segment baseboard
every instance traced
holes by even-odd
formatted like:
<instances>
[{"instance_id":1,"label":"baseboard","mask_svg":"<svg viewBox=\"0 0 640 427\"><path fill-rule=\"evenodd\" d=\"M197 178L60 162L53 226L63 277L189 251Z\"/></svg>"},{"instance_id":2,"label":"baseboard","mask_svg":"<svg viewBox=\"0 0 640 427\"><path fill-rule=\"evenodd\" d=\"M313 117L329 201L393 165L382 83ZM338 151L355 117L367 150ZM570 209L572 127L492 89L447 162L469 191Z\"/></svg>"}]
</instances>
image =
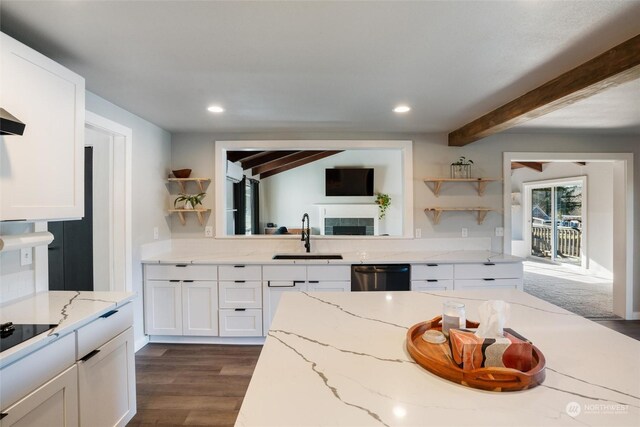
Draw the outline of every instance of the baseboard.
<instances>
[{"instance_id":1,"label":"baseboard","mask_svg":"<svg viewBox=\"0 0 640 427\"><path fill-rule=\"evenodd\" d=\"M190 344L215 344L238 345L263 345L266 337L215 337L193 336L149 336L149 342L154 343Z\"/></svg>"},{"instance_id":2,"label":"baseboard","mask_svg":"<svg viewBox=\"0 0 640 427\"><path fill-rule=\"evenodd\" d=\"M136 352L143 348L145 346L149 343L149 337L145 335L141 338L135 341L134 350Z\"/></svg>"}]
</instances>

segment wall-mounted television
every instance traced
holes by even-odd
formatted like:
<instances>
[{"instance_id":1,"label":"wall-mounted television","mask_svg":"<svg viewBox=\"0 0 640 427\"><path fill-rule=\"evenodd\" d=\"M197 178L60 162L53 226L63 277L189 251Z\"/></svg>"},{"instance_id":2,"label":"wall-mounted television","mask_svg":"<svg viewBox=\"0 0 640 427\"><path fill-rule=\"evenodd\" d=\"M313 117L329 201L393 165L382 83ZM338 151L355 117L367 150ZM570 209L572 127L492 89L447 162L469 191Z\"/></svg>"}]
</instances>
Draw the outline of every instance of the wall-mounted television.
<instances>
[{"instance_id":1,"label":"wall-mounted television","mask_svg":"<svg viewBox=\"0 0 640 427\"><path fill-rule=\"evenodd\" d=\"M331 169L325 169L325 196L373 196L374 178L374 168L333 168Z\"/></svg>"}]
</instances>

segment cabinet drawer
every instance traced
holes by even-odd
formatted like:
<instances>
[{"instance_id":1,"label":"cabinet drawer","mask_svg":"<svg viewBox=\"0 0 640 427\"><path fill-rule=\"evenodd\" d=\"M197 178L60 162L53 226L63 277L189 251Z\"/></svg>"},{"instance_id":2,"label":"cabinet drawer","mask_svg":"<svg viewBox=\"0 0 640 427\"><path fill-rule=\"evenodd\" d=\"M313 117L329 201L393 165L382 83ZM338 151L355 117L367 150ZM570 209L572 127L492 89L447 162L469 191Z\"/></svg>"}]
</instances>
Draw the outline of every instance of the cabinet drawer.
<instances>
[{"instance_id":1,"label":"cabinet drawer","mask_svg":"<svg viewBox=\"0 0 640 427\"><path fill-rule=\"evenodd\" d=\"M281 265L275 266L269 265L263 267L263 280L270 281L306 281L307 267L302 265Z\"/></svg>"},{"instance_id":2,"label":"cabinet drawer","mask_svg":"<svg viewBox=\"0 0 640 427\"><path fill-rule=\"evenodd\" d=\"M307 280L326 281L351 281L351 266L349 265L321 266L311 265L307 267Z\"/></svg>"},{"instance_id":3,"label":"cabinet drawer","mask_svg":"<svg viewBox=\"0 0 640 427\"><path fill-rule=\"evenodd\" d=\"M308 281L308 292L351 292L351 281Z\"/></svg>"},{"instance_id":4,"label":"cabinet drawer","mask_svg":"<svg viewBox=\"0 0 640 427\"><path fill-rule=\"evenodd\" d=\"M503 278L523 278L522 263L484 263L482 264L456 264L454 267L454 273L455 279L477 279L492 278L496 279Z\"/></svg>"},{"instance_id":5,"label":"cabinet drawer","mask_svg":"<svg viewBox=\"0 0 640 427\"><path fill-rule=\"evenodd\" d=\"M223 265L218 267L219 275L219 280L226 280L230 281L235 280L248 280L260 281L262 276L261 271L261 266L257 265L245 265L239 264L237 265Z\"/></svg>"},{"instance_id":6,"label":"cabinet drawer","mask_svg":"<svg viewBox=\"0 0 640 427\"><path fill-rule=\"evenodd\" d=\"M464 279L462 280L455 280L454 287L455 290L468 289L482 289L501 288L522 289L522 279Z\"/></svg>"},{"instance_id":7,"label":"cabinet drawer","mask_svg":"<svg viewBox=\"0 0 640 427\"><path fill-rule=\"evenodd\" d=\"M411 280L445 279L453 279L453 265L451 264L425 263L427 264L411 264Z\"/></svg>"},{"instance_id":8,"label":"cabinet drawer","mask_svg":"<svg viewBox=\"0 0 640 427\"><path fill-rule=\"evenodd\" d=\"M213 281L217 280L217 266L213 265L173 264L175 265L147 265L145 271L146 279L155 280L206 280Z\"/></svg>"},{"instance_id":9,"label":"cabinet drawer","mask_svg":"<svg viewBox=\"0 0 640 427\"><path fill-rule=\"evenodd\" d=\"M76 360L75 353L75 335L71 333L9 365L0 370L0 378L2 383L0 387L0 411L11 405L74 364Z\"/></svg>"},{"instance_id":10,"label":"cabinet drawer","mask_svg":"<svg viewBox=\"0 0 640 427\"><path fill-rule=\"evenodd\" d=\"M132 326L133 320L133 304L129 303L107 313L85 326L77 330L77 359L80 359Z\"/></svg>"},{"instance_id":11,"label":"cabinet drawer","mask_svg":"<svg viewBox=\"0 0 640 427\"><path fill-rule=\"evenodd\" d=\"M447 279L430 279L426 280L411 280L411 291L436 291L453 290L454 286L453 280Z\"/></svg>"},{"instance_id":12,"label":"cabinet drawer","mask_svg":"<svg viewBox=\"0 0 640 427\"><path fill-rule=\"evenodd\" d=\"M233 336L237 337L242 336L262 336L262 310L258 309L221 309L219 312L220 336Z\"/></svg>"},{"instance_id":13,"label":"cabinet drawer","mask_svg":"<svg viewBox=\"0 0 640 427\"><path fill-rule=\"evenodd\" d=\"M225 282L218 282L219 298L219 308L262 308L262 283L257 281L241 282L243 283L225 281Z\"/></svg>"}]
</instances>

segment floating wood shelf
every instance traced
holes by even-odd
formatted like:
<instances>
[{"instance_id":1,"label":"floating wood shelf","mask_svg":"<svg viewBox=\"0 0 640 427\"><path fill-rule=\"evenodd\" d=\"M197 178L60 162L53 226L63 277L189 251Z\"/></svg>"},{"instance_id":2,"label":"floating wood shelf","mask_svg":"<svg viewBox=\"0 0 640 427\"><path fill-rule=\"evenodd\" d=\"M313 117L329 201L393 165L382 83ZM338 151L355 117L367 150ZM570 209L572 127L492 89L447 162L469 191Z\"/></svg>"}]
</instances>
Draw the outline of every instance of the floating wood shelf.
<instances>
[{"instance_id":1,"label":"floating wood shelf","mask_svg":"<svg viewBox=\"0 0 640 427\"><path fill-rule=\"evenodd\" d=\"M182 225L186 225L186 219L184 215L186 213L196 213L199 221L200 225L204 225L204 215L211 210L209 209L169 209L168 212L171 213L177 213Z\"/></svg>"},{"instance_id":2,"label":"floating wood shelf","mask_svg":"<svg viewBox=\"0 0 640 427\"><path fill-rule=\"evenodd\" d=\"M439 198L440 191L443 183L446 182L468 182L476 185L477 192L479 196L483 196L485 190L488 183L502 180L499 178L426 178L423 180L427 186L431 188L435 196ZM433 187L430 186L429 183L433 183Z\"/></svg>"},{"instance_id":3,"label":"floating wood shelf","mask_svg":"<svg viewBox=\"0 0 640 427\"><path fill-rule=\"evenodd\" d=\"M430 208L427 208L424 210L426 214L431 214L434 224L438 225L442 212L451 211L463 211L476 212L477 216L477 223L482 224L488 212L493 211L498 211L494 209L482 207L454 207L450 208L440 207L434 207Z\"/></svg>"},{"instance_id":4,"label":"floating wood shelf","mask_svg":"<svg viewBox=\"0 0 640 427\"><path fill-rule=\"evenodd\" d=\"M186 193L186 182L195 182L200 190L200 192L204 192L204 184L212 180L209 178L168 178L168 182L176 182L180 186L181 192Z\"/></svg>"}]
</instances>

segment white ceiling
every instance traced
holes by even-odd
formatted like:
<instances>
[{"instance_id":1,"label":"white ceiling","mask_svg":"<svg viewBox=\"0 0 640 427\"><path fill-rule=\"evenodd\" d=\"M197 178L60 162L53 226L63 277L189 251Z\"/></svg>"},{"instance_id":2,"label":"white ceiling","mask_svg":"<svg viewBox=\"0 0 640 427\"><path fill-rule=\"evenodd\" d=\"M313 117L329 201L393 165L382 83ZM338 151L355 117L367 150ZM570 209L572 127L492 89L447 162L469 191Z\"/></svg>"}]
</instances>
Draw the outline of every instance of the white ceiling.
<instances>
[{"instance_id":1,"label":"white ceiling","mask_svg":"<svg viewBox=\"0 0 640 427\"><path fill-rule=\"evenodd\" d=\"M639 33L640 1L413 1L362 2L80 1L1 1L0 29L85 76L89 90L170 131L322 131L449 132ZM585 131L640 133L640 85L634 81L525 124L520 131ZM398 103L407 103L414 109L404 116L390 112ZM205 111L209 104L220 104L228 111L218 116Z\"/></svg>"}]
</instances>

